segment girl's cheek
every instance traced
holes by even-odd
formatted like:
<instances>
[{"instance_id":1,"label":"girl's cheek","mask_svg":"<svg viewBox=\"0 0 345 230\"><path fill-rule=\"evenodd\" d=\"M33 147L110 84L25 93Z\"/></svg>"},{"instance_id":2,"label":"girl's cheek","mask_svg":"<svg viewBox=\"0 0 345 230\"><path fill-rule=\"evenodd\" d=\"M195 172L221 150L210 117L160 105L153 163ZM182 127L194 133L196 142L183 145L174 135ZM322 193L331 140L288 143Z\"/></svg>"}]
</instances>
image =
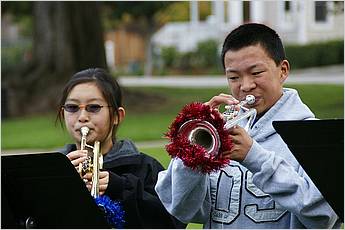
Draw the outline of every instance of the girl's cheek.
<instances>
[{"instance_id":1,"label":"girl's cheek","mask_svg":"<svg viewBox=\"0 0 345 230\"><path fill-rule=\"evenodd\" d=\"M67 130L71 133L71 130L73 130L73 125L74 127L73 120L72 119L66 118L65 119L65 125Z\"/></svg>"},{"instance_id":2,"label":"girl's cheek","mask_svg":"<svg viewBox=\"0 0 345 230\"><path fill-rule=\"evenodd\" d=\"M65 118L65 125L68 130L70 127L70 122L71 124L70 119L66 118Z\"/></svg>"}]
</instances>

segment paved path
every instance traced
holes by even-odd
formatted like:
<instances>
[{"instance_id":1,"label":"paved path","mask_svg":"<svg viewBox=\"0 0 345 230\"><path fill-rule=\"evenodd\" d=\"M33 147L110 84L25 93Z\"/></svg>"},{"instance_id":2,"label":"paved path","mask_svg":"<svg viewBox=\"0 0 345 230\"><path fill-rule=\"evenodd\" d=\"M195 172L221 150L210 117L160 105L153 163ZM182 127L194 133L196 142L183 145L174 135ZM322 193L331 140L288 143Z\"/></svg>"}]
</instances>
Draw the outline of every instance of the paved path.
<instances>
[{"instance_id":1,"label":"paved path","mask_svg":"<svg viewBox=\"0 0 345 230\"><path fill-rule=\"evenodd\" d=\"M120 84L124 86L143 86L141 87L150 86L173 87L191 87L195 88L212 87L223 87L227 85L226 77L219 75L215 75L213 76L157 76L147 77L143 76L135 77L137 76L120 77L119 80ZM320 84L337 84L344 85L344 67L337 65L335 66L326 67L320 68L310 68L301 70L291 71L286 83L293 84L303 84L307 83Z\"/></svg>"}]
</instances>

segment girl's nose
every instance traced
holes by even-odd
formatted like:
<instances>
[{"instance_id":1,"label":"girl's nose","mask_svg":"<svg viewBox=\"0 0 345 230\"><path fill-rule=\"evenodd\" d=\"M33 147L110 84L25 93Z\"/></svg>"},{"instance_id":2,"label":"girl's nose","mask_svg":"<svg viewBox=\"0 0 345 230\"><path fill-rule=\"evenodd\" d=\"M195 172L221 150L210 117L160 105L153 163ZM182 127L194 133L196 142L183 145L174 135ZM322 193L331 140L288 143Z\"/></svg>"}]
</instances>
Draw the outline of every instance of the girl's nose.
<instances>
[{"instance_id":1,"label":"girl's nose","mask_svg":"<svg viewBox=\"0 0 345 230\"><path fill-rule=\"evenodd\" d=\"M78 121L84 123L84 122L88 122L89 121L89 117L88 112L84 109L86 108L81 108L79 114Z\"/></svg>"}]
</instances>

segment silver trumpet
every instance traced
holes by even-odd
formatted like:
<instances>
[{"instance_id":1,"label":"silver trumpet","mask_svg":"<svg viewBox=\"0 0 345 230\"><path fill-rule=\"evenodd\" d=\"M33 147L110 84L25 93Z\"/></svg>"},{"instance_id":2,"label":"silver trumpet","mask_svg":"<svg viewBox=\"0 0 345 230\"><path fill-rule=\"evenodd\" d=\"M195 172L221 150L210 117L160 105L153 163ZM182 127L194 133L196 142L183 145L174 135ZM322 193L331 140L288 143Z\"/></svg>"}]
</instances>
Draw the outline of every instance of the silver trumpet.
<instances>
[{"instance_id":1,"label":"silver trumpet","mask_svg":"<svg viewBox=\"0 0 345 230\"><path fill-rule=\"evenodd\" d=\"M257 113L256 109L253 108L249 109L243 106L246 105L251 105L255 103L255 97L252 95L247 95L246 98L237 105L229 105L225 106L226 111L223 114L227 122L226 123L224 127L227 130L231 128L237 124L241 121L249 117L248 121L244 127L245 130L248 131L253 122L255 118ZM237 116L238 112L235 108L236 106L240 106L245 112L239 116Z\"/></svg>"},{"instance_id":2,"label":"silver trumpet","mask_svg":"<svg viewBox=\"0 0 345 230\"><path fill-rule=\"evenodd\" d=\"M213 125L206 121L202 121L195 119L186 122L180 127L179 131L186 135L191 144L199 145L205 148L208 155L217 155L221 144L220 138L216 128ZM252 95L247 95L245 99L236 105L231 105L225 106L226 111L222 114L226 122L223 129L228 130L238 124L245 119L248 118L248 120L244 128L247 132L255 119L257 113L256 109L252 108L249 109L243 106L247 105L251 105L255 103L255 97ZM245 112L239 116L237 109L236 111L236 106L240 106Z\"/></svg>"},{"instance_id":3,"label":"silver trumpet","mask_svg":"<svg viewBox=\"0 0 345 230\"><path fill-rule=\"evenodd\" d=\"M87 144L87 140L86 138L89 132L89 128L85 126L81 127L80 131L82 136L81 139L81 150L86 150L84 149L88 148L92 149L93 154L92 156L88 155L87 159L83 162L79 164L79 166L78 170L80 175L82 176L89 172L92 173L92 182L91 195L95 198L99 196L99 172L103 165L103 157L100 151L100 143L99 141L95 141L94 146L89 145Z\"/></svg>"}]
</instances>

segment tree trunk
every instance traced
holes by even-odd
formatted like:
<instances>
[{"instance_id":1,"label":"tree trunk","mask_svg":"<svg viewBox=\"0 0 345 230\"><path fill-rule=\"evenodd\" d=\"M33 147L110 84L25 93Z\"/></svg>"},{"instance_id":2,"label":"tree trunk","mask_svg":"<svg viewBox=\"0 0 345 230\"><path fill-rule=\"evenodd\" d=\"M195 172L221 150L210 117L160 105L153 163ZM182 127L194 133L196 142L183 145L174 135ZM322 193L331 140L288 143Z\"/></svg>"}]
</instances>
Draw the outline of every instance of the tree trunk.
<instances>
[{"instance_id":1,"label":"tree trunk","mask_svg":"<svg viewBox=\"0 0 345 230\"><path fill-rule=\"evenodd\" d=\"M153 59L152 48L151 36L147 36L149 37L145 39L146 45L145 57L146 59L144 71L144 76L149 78L150 77L152 76L153 63Z\"/></svg>"},{"instance_id":2,"label":"tree trunk","mask_svg":"<svg viewBox=\"0 0 345 230\"><path fill-rule=\"evenodd\" d=\"M98 4L97 2L39 2L34 2L34 20L33 55L32 60L22 68L10 76L7 76L5 83L8 93L9 114L15 116L31 114L36 113L49 112L56 108L63 86L74 73L83 69L95 67L106 68L106 64L103 35Z\"/></svg>"},{"instance_id":3,"label":"tree trunk","mask_svg":"<svg viewBox=\"0 0 345 230\"><path fill-rule=\"evenodd\" d=\"M146 61L144 71L144 76L146 77L150 77L152 76L153 64L153 54L152 37L155 31L156 31L156 27L155 23L153 19L149 20L148 19L148 24L146 32L144 35L145 39L146 47L146 51L145 55L146 57Z\"/></svg>"}]
</instances>

